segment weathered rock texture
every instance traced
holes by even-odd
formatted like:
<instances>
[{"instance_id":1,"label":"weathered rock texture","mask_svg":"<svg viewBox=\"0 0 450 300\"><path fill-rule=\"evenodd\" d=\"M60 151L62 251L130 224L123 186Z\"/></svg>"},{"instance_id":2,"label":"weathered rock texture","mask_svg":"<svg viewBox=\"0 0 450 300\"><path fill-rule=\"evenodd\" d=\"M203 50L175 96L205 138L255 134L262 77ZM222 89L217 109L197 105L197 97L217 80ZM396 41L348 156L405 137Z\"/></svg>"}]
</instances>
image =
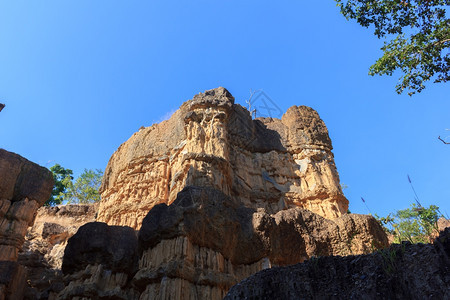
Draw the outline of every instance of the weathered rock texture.
<instances>
[{"instance_id":1,"label":"weathered rock texture","mask_svg":"<svg viewBox=\"0 0 450 300\"><path fill-rule=\"evenodd\" d=\"M51 207L42 207L38 210L33 227L28 230L22 250L19 254L19 263L24 266L28 272L27 281L27 287L25 290L25 299L53 299L64 287L61 269L63 255L68 239L76 233L79 227L89 222L95 221L98 205L94 204L91 205L66 205Z\"/></svg>"},{"instance_id":2,"label":"weathered rock texture","mask_svg":"<svg viewBox=\"0 0 450 300\"><path fill-rule=\"evenodd\" d=\"M161 204L154 207L145 218L139 233L136 255L138 266L134 266L133 253L131 246L134 232L129 227L107 226L103 223L93 223L83 226L78 233L71 238L65 252L63 267L67 282L71 282L58 296L63 299L75 297L114 297L121 299L222 299L230 287L254 273L271 266L295 264L316 255L345 255L353 253L368 253L378 248L387 246L387 238L382 229L373 217L347 214L333 220L326 219L310 211L297 207L270 214L263 208L256 209L247 207L219 190L209 187L185 187L171 205ZM77 249L88 254L79 254L69 249ZM111 247L119 254L113 257ZM114 239L131 241L118 243Z\"/></svg>"},{"instance_id":3,"label":"weathered rock texture","mask_svg":"<svg viewBox=\"0 0 450 300\"><path fill-rule=\"evenodd\" d=\"M98 220L111 225L125 225L138 229L149 210L159 203L171 204L185 186L204 186L214 188L252 208L263 208L271 214L287 208L298 207L307 209L327 218L337 218L347 211L348 203L341 190L332 152L332 146L325 124L314 109L303 106L289 108L281 119L269 118L260 118L253 120L246 109L234 103L234 99L226 89L218 88L197 95L182 105L169 120L139 130L112 155L105 172L101 190L102 201L99 210Z\"/></svg>"},{"instance_id":4,"label":"weathered rock texture","mask_svg":"<svg viewBox=\"0 0 450 300\"><path fill-rule=\"evenodd\" d=\"M138 245L136 233L132 228L119 226L108 226L107 224L99 222L94 222L83 225L74 236L70 238L66 248L62 268L63 272L70 275L65 277L66 286L64 290L58 294L58 299L138 299L139 296L134 289L129 287L130 280L138 268Z\"/></svg>"},{"instance_id":5,"label":"weathered rock texture","mask_svg":"<svg viewBox=\"0 0 450 300\"><path fill-rule=\"evenodd\" d=\"M28 227L32 225L38 208L43 205L50 195L53 187L53 176L49 170L27 160L19 155L0 149L0 274L2 274L0 281L0 299L6 298L11 299L21 299L22 297L25 284L26 274L24 267L17 263L18 253L24 242L24 237L27 232Z\"/></svg>"},{"instance_id":6,"label":"weathered rock texture","mask_svg":"<svg viewBox=\"0 0 450 300\"><path fill-rule=\"evenodd\" d=\"M226 300L239 299L281 299L285 300L294 299L450 299L450 228L447 228L433 244L410 244L394 245L387 249L368 255L340 257L322 257L311 259L304 263L286 267L274 268L262 271L244 280L233 287L225 298Z\"/></svg>"}]
</instances>

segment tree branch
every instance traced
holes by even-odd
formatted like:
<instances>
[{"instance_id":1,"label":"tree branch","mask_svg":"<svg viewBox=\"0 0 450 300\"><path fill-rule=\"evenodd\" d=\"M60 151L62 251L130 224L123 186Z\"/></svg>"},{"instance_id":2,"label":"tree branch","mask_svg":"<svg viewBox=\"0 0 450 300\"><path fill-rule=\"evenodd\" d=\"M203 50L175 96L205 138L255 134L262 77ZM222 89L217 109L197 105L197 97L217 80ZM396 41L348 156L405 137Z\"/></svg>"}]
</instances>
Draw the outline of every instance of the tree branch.
<instances>
[{"instance_id":1,"label":"tree branch","mask_svg":"<svg viewBox=\"0 0 450 300\"><path fill-rule=\"evenodd\" d=\"M438 139L444 143L444 144L449 145L450 143L450 142L447 142L443 140L439 135L438 138Z\"/></svg>"}]
</instances>

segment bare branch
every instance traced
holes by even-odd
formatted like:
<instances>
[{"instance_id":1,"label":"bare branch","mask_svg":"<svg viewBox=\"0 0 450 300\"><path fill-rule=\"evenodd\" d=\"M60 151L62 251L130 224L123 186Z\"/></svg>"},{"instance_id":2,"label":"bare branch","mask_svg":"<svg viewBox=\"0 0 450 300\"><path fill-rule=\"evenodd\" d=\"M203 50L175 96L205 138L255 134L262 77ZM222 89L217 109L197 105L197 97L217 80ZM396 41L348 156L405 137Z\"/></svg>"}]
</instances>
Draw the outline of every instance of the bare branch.
<instances>
[{"instance_id":1,"label":"bare branch","mask_svg":"<svg viewBox=\"0 0 450 300\"><path fill-rule=\"evenodd\" d=\"M438 138L438 139L444 143L444 144L449 145L450 143L450 142L447 142L443 140L439 135Z\"/></svg>"}]
</instances>

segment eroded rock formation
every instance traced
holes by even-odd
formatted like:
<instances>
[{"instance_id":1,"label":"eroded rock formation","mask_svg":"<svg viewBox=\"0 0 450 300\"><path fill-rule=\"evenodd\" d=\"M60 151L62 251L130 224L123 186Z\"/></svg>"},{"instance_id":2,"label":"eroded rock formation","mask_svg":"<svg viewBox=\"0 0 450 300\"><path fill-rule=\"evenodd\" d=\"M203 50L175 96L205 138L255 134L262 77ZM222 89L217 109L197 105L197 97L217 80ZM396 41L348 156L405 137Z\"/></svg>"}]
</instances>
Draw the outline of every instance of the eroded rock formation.
<instances>
[{"instance_id":1,"label":"eroded rock formation","mask_svg":"<svg viewBox=\"0 0 450 300\"><path fill-rule=\"evenodd\" d=\"M204 186L214 188L235 199L250 208L263 208L270 214L287 208L298 207L308 209L326 218L337 218L347 211L348 203L341 190L332 152L332 146L325 124L314 109L303 106L289 108L281 119L269 118L260 118L253 120L246 109L234 103L234 99L225 88L217 88L197 95L182 105L169 120L139 130L112 155L105 172L101 190L102 201L99 210L98 220L113 225L125 225L138 229L150 209L160 203L171 204L185 186Z\"/></svg>"},{"instance_id":2,"label":"eroded rock formation","mask_svg":"<svg viewBox=\"0 0 450 300\"><path fill-rule=\"evenodd\" d=\"M71 299L75 297L114 297L118 299L223 299L230 287L241 280L263 269L279 265L288 265L301 262L315 255L345 255L353 253L366 253L387 246L387 238L382 229L373 217L360 215L345 215L333 220L326 219L310 211L297 207L270 214L263 208L256 209L247 207L219 190L209 187L185 187L171 205L161 204L155 206L144 219L138 235L138 243L134 242L134 232L130 227L108 226L103 223L91 223L84 226L69 241L64 258L63 267L68 285L58 296L62 299ZM136 243L136 252L131 248Z\"/></svg>"},{"instance_id":3,"label":"eroded rock formation","mask_svg":"<svg viewBox=\"0 0 450 300\"><path fill-rule=\"evenodd\" d=\"M49 170L27 160L16 154L0 148L0 275L0 299L20 299L22 298L25 285L26 271L24 267L17 262L19 251L22 247L27 230L33 223L37 209L41 206L49 199L53 186L53 176Z\"/></svg>"},{"instance_id":4,"label":"eroded rock formation","mask_svg":"<svg viewBox=\"0 0 450 300\"><path fill-rule=\"evenodd\" d=\"M25 290L25 299L53 299L64 287L63 279L61 268L64 252L68 239L76 233L79 227L89 222L94 222L98 207L97 203L90 205L66 205L51 207L42 207L38 209L34 224L28 231L25 240L22 250L19 254L18 260L21 265L25 266L28 272L27 279L27 287Z\"/></svg>"},{"instance_id":5,"label":"eroded rock formation","mask_svg":"<svg viewBox=\"0 0 450 300\"><path fill-rule=\"evenodd\" d=\"M264 270L244 280L233 287L225 298L226 300L243 299L281 299L285 300L296 299L450 299L450 228L447 228L433 244L412 244L405 242L401 245L393 245L389 248L368 255L339 257L323 257L315 258L301 264Z\"/></svg>"}]
</instances>

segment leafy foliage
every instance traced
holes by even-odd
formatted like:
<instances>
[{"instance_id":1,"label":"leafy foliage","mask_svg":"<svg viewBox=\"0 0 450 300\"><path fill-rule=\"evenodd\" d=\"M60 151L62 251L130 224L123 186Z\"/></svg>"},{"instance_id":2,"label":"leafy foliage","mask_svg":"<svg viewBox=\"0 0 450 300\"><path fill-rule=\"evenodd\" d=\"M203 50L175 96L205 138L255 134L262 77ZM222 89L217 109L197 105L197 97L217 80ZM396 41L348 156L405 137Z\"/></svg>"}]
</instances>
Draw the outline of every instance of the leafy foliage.
<instances>
[{"instance_id":1,"label":"leafy foliage","mask_svg":"<svg viewBox=\"0 0 450 300\"><path fill-rule=\"evenodd\" d=\"M96 202L100 202L100 195L98 191L101 184L103 173L100 169L92 170L85 169L83 173L77 178L75 182L71 182L69 183L67 192L64 199L68 201L68 203L79 203L84 204Z\"/></svg>"},{"instance_id":2,"label":"leafy foliage","mask_svg":"<svg viewBox=\"0 0 450 300\"><path fill-rule=\"evenodd\" d=\"M51 197L44 205L49 206L58 205L64 202L71 203L83 203L83 204L96 202L100 201L100 196L98 190L101 184L103 172L99 169L95 170L85 169L84 171L74 182L73 171L69 169L64 168L58 164L56 164L49 169L52 171L55 182Z\"/></svg>"},{"instance_id":3,"label":"leafy foliage","mask_svg":"<svg viewBox=\"0 0 450 300\"><path fill-rule=\"evenodd\" d=\"M380 222L388 233L394 234L394 243L401 243L401 241L408 241L412 243L427 243L432 241L433 233L438 233L437 221L441 215L439 212L439 207L431 204L428 208L417 206L414 202L409 209L399 210L395 213L381 218L377 216L376 217Z\"/></svg>"},{"instance_id":4,"label":"leafy foliage","mask_svg":"<svg viewBox=\"0 0 450 300\"><path fill-rule=\"evenodd\" d=\"M52 172L55 184L50 197L44 205L47 206L59 205L63 202L66 190L69 184L73 179L72 174L73 176L73 170L63 168L60 164L56 164L50 168L51 173Z\"/></svg>"},{"instance_id":5,"label":"leafy foliage","mask_svg":"<svg viewBox=\"0 0 450 300\"><path fill-rule=\"evenodd\" d=\"M434 79L435 83L450 81L450 21L446 15L446 6L450 5L450 0L336 0L342 14L348 19L354 19L363 27L374 26L374 34L379 38L393 38L389 41L386 41L381 49L385 53L370 68L369 75L393 75L394 71L399 70L403 73L396 87L396 92L400 94L407 88L410 96L417 92L421 92L425 87L425 82Z\"/></svg>"}]
</instances>

